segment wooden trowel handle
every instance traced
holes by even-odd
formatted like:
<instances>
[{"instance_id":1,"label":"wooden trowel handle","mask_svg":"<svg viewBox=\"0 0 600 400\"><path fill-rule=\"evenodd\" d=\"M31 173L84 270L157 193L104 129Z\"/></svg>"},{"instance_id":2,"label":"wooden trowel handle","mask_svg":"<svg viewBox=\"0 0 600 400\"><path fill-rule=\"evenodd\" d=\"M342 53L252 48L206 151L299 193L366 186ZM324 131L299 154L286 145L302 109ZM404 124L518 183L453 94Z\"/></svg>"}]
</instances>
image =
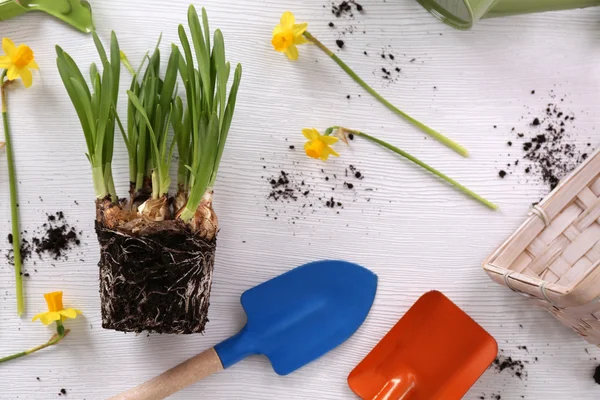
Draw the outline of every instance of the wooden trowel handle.
<instances>
[{"instance_id":1,"label":"wooden trowel handle","mask_svg":"<svg viewBox=\"0 0 600 400\"><path fill-rule=\"evenodd\" d=\"M190 385L219 371L223 370L223 366L219 357L214 348L211 348L184 362L172 368L158 376L132 389L110 398L109 400L161 400Z\"/></svg>"}]
</instances>

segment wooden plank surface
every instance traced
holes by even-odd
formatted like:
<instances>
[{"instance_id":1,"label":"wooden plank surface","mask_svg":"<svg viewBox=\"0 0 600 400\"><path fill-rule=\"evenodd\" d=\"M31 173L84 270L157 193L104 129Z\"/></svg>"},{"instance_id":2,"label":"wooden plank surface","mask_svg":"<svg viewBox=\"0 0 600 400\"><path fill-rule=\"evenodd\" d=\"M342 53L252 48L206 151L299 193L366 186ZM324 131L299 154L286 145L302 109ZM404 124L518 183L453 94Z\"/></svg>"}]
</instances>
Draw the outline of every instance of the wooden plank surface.
<instances>
[{"instance_id":1,"label":"wooden plank surface","mask_svg":"<svg viewBox=\"0 0 600 400\"><path fill-rule=\"evenodd\" d=\"M497 172L523 153L506 145L514 136L510 128L526 129L531 117L545 108L552 90L565 99L561 107L577 115L572 141L582 146L599 144L597 105L600 91L600 8L483 21L471 32L458 32L438 22L413 1L364 0L365 13L352 20L332 18L329 0L204 1L212 26L223 29L229 59L245 66L239 102L217 183L215 205L221 224L207 334L183 337L125 334L102 330L98 294L98 247L93 229L93 189L79 124L56 70L54 45L58 43L83 66L97 59L92 40L38 13L0 24L0 35L31 45L41 68L31 89L10 91L10 111L18 172L22 228L31 232L45 222L45 214L62 210L71 224L83 231L83 244L65 261L43 260L26 264L27 312L23 319L16 318L13 270L3 257L8 249L9 205L5 159L0 156L0 295L0 355L15 352L45 342L52 332L29 319L44 308L43 292L64 289L66 304L83 310L84 317L67 323L72 332L61 345L0 367L0 399L51 399L64 387L69 399L104 399L143 381L233 334L245 321L238 302L241 292L292 267L319 258L342 258L365 265L380 275L380 285L373 311L357 334L334 352L289 376L277 377L263 357L253 357L172 397L176 399L328 399L355 399L345 382L349 372L419 296L430 289L441 290L494 335L505 354L526 362L524 379L491 370L485 373L465 398L473 400L500 394L502 399L598 399L600 388L591 378L600 352L523 298L490 281L479 264L525 220L529 206L544 194L544 188L520 168L502 181ZM286 8L295 12L299 20L309 21L310 31L333 49L340 36L346 43L339 55L381 93L405 111L454 138L471 151L471 157L464 160L411 127L368 96L315 47L303 46L299 62L291 63L270 48L271 30ZM187 2L92 0L99 35L106 43L111 29L116 30L123 49L135 65L163 31L162 50L177 38L177 24L185 23ZM341 158L324 164L302 155L302 127L324 128L341 124L377 135L416 155L500 205L500 212L490 212L407 162L364 142L354 141L350 149L341 148ZM282 170L299 174L312 185L311 200L273 204L267 179ZM396 82L382 81L380 50L392 51L401 72ZM125 148L119 141L115 156L115 180L125 195L127 168ZM343 188L341 176L351 163L365 175L352 192ZM343 209L327 209L318 198L333 195L344 204ZM338 175L336 191L324 175ZM312 201L314 212L303 212L302 205ZM124 89L118 109L124 115ZM355 25L354 34L338 32Z\"/></svg>"}]
</instances>

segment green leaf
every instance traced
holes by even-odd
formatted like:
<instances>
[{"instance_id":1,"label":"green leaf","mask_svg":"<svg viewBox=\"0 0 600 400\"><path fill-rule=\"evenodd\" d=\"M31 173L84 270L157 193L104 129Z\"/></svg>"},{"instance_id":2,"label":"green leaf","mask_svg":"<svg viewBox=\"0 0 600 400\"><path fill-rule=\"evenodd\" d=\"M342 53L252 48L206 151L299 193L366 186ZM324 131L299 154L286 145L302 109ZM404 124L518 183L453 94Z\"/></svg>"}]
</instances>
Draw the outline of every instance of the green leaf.
<instances>
[{"instance_id":1,"label":"green leaf","mask_svg":"<svg viewBox=\"0 0 600 400\"><path fill-rule=\"evenodd\" d=\"M91 99L87 97L84 89L78 81L74 78L70 78L72 84L78 96L78 100L82 106L86 116L86 122L88 126L91 133L93 139L96 135L96 128L94 115L92 109ZM86 131L86 129L83 130Z\"/></svg>"},{"instance_id":2,"label":"green leaf","mask_svg":"<svg viewBox=\"0 0 600 400\"><path fill-rule=\"evenodd\" d=\"M96 32L94 30L92 33L95 46L99 55L103 66L108 63L108 59L104 48Z\"/></svg>"},{"instance_id":3,"label":"green leaf","mask_svg":"<svg viewBox=\"0 0 600 400\"><path fill-rule=\"evenodd\" d=\"M91 131L88 118L83 104L78 93L71 80L72 75L69 69L66 61L63 58L57 57L57 65L61 78L77 114L83 130L90 158L93 158L94 152L94 142L95 138ZM88 97L86 95L82 97Z\"/></svg>"},{"instance_id":4,"label":"green leaf","mask_svg":"<svg viewBox=\"0 0 600 400\"><path fill-rule=\"evenodd\" d=\"M221 31L217 29L215 32L215 41L213 50L215 61L217 85L217 95L219 96L220 110L219 116L221 117L221 124L222 122L222 117L224 113L227 99L226 97L228 73L226 64L225 55L224 40Z\"/></svg>"},{"instance_id":5,"label":"green leaf","mask_svg":"<svg viewBox=\"0 0 600 400\"><path fill-rule=\"evenodd\" d=\"M90 66L90 72L89 70L90 76L90 82L93 82L98 74L98 70L96 65L95 63L91 63Z\"/></svg>"},{"instance_id":6,"label":"green leaf","mask_svg":"<svg viewBox=\"0 0 600 400\"><path fill-rule=\"evenodd\" d=\"M179 52L176 46L173 45L171 55L170 55L160 96L160 105L163 110L168 110L172 102L173 94L177 78L179 57Z\"/></svg>"},{"instance_id":7,"label":"green leaf","mask_svg":"<svg viewBox=\"0 0 600 400\"><path fill-rule=\"evenodd\" d=\"M95 145L95 154L100 154L104 148L104 142L106 135L106 131L111 105L112 107L112 71L108 63L105 63L103 67L103 74L100 94L97 133L97 137Z\"/></svg>"},{"instance_id":8,"label":"green leaf","mask_svg":"<svg viewBox=\"0 0 600 400\"><path fill-rule=\"evenodd\" d=\"M210 186L215 185L214 184L223 153L226 141L230 128L236 103L238 91L242 74L242 68L241 64L238 64L234 74L234 80L231 89L225 113L220 130L220 134L216 158L211 179Z\"/></svg>"},{"instance_id":9,"label":"green leaf","mask_svg":"<svg viewBox=\"0 0 600 400\"><path fill-rule=\"evenodd\" d=\"M193 5L190 5L188 11L188 21L192 37L192 41L194 46L202 83L203 100L207 110L212 109L212 101L213 91L210 85L210 56L209 49L206 48L206 44L202 28L199 21L198 15Z\"/></svg>"},{"instance_id":10,"label":"green leaf","mask_svg":"<svg viewBox=\"0 0 600 400\"><path fill-rule=\"evenodd\" d=\"M113 86L112 88L113 96L112 98L114 107L116 108L117 104L119 88L120 74L120 51L116 35L113 30L111 33L111 57L112 77Z\"/></svg>"},{"instance_id":11,"label":"green leaf","mask_svg":"<svg viewBox=\"0 0 600 400\"><path fill-rule=\"evenodd\" d=\"M142 120L146 125L150 134L152 146L153 155L156 160L160 160L158 145L156 136L144 107L137 96L132 92L128 90L127 93L128 97L132 104L137 110Z\"/></svg>"},{"instance_id":12,"label":"green leaf","mask_svg":"<svg viewBox=\"0 0 600 400\"><path fill-rule=\"evenodd\" d=\"M210 36L209 24L206 10L203 6L202 9L202 17L204 32L204 36L206 40L206 47L207 49L211 49Z\"/></svg>"}]
</instances>

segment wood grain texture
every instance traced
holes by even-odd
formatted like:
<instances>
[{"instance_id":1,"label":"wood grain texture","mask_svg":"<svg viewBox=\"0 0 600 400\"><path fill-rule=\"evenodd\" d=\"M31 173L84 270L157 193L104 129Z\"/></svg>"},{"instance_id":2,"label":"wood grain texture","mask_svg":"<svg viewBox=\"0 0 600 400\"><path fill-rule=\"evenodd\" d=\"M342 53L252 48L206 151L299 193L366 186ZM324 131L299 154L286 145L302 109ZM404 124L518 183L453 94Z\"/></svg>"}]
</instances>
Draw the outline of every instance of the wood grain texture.
<instances>
[{"instance_id":1,"label":"wood grain texture","mask_svg":"<svg viewBox=\"0 0 600 400\"><path fill-rule=\"evenodd\" d=\"M32 46L41 69L31 89L10 91L10 110L18 171L22 228L31 231L40 225L47 214L63 209L69 221L85 232L83 244L67 261L27 263L25 318L16 318L12 268L0 260L0 355L15 352L44 342L52 333L29 319L45 307L42 293L59 289L65 290L65 304L83 310L85 317L67 322L72 334L60 345L0 367L0 399L54 399L63 387L71 399L106 399L152 377L236 332L245 323L238 296L246 289L301 263L322 258L342 258L367 266L379 275L379 290L372 312L357 334L330 354L286 377L277 376L264 357L253 357L178 393L172 399L245 400L288 399L355 399L345 381L350 371L422 293L433 288L442 291L494 335L504 353L529 362L524 380L488 370L465 398L471 400L497 392L505 399L598 399L600 390L591 377L600 352L519 296L489 280L480 264L525 219L529 205L543 195L543 188L520 171L501 181L496 172L514 158L506 145L512 126L525 128L531 115L546 106L550 90L566 97L563 107L576 113L576 143L599 145L597 108L600 90L600 8L483 21L471 32L457 32L436 21L414 1L364 0L365 15L352 22L337 21L338 31L326 26L331 18L329 0L205 1L212 26L223 29L229 60L243 63L244 73L236 113L216 188L215 207L221 223L207 334L184 337L124 334L102 330L98 291L98 247L93 229L93 190L81 128L56 71L54 45L58 43L83 66L97 59L92 40L38 13L0 24L0 35ZM309 20L311 33L333 48L342 28L352 23L366 32L348 36L341 56L354 70L400 108L465 145L473 156L465 160L421 134L368 96L315 47L303 46L299 62L292 63L270 49L270 34L282 11L292 9L300 20ZM177 24L186 22L187 2L150 0L92 1L99 34L106 43L111 29L116 29L122 48L135 64L163 31L162 50L177 39ZM494 214L400 158L358 140L327 165L307 159L300 151L303 139L299 131L307 125L321 129L338 123L377 135L418 156L474 190L498 203L502 209ZM270 188L265 178L282 169L302 172L314 185L315 194L332 192L319 169L341 176L350 163L366 174L354 194L340 188L334 193L347 205L339 212L321 207L294 222L289 219L300 214L302 203L274 204L266 199ZM9 215L6 164L0 159L0 248L6 253ZM402 69L399 81L386 85L380 78L381 60L377 54L385 47L393 50ZM127 167L125 147L118 142L113 173L122 193L126 191ZM265 206L275 209L280 218L266 217ZM121 96L119 110L124 116L125 96ZM123 74L122 95L128 80Z\"/></svg>"}]
</instances>

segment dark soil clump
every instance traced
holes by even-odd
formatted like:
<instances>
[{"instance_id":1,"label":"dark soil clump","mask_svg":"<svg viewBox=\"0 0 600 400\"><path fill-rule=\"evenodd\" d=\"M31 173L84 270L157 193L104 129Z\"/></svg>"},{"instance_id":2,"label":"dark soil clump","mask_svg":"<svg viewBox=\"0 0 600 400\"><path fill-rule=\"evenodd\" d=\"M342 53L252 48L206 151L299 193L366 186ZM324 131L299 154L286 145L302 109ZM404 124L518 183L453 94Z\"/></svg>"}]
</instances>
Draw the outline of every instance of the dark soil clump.
<instances>
[{"instance_id":1,"label":"dark soil clump","mask_svg":"<svg viewBox=\"0 0 600 400\"><path fill-rule=\"evenodd\" d=\"M340 18L345 16L354 17L353 5L357 12L362 12L364 8L362 5L353 0L345 0L338 3L334 2L331 7L331 12L336 18Z\"/></svg>"},{"instance_id":2,"label":"dark soil clump","mask_svg":"<svg viewBox=\"0 0 600 400\"><path fill-rule=\"evenodd\" d=\"M169 220L143 226L135 233L110 229L96 221L96 230L101 250L101 257L99 262L102 321L103 328L136 333L143 331L162 333L202 333L208 320L207 316L216 244L216 239L208 241L190 230L188 226L179 221Z\"/></svg>"},{"instance_id":3,"label":"dark soil clump","mask_svg":"<svg viewBox=\"0 0 600 400\"><path fill-rule=\"evenodd\" d=\"M58 211L55 215L48 215L48 222L42 226L45 230L43 237L34 237L32 240L35 252L40 256L44 253L48 254L55 260L65 257L65 253L74 246L79 246L80 244L78 233L74 227L70 227L66 222L63 212Z\"/></svg>"},{"instance_id":4,"label":"dark soil clump","mask_svg":"<svg viewBox=\"0 0 600 400\"><path fill-rule=\"evenodd\" d=\"M57 213L47 215L47 222L35 229L32 235L28 238L30 232L26 231L21 232L21 258L23 262L30 260L35 252L38 256L42 260L47 255L54 260L68 260L67 253L75 247L81 245L80 238L82 233L68 223L62 211L55 212ZM6 255L10 265L14 265L14 255L11 248ZM9 233L7 240L9 244L13 244L13 235Z\"/></svg>"},{"instance_id":5,"label":"dark soil clump","mask_svg":"<svg viewBox=\"0 0 600 400\"><path fill-rule=\"evenodd\" d=\"M493 362L492 366L497 372L501 373L505 371L509 373L513 376L522 379L527 377L527 372L525 371L525 367L526 361L516 360L509 356L507 357L500 355Z\"/></svg>"},{"instance_id":6,"label":"dark soil clump","mask_svg":"<svg viewBox=\"0 0 600 400\"><path fill-rule=\"evenodd\" d=\"M597 367L596 368L593 377L594 381L598 384L600 385L600 365Z\"/></svg>"},{"instance_id":7,"label":"dark soil clump","mask_svg":"<svg viewBox=\"0 0 600 400\"><path fill-rule=\"evenodd\" d=\"M353 165L349 165L349 169L354 176L358 179L364 179L364 175L359 171Z\"/></svg>"},{"instance_id":8,"label":"dark soil clump","mask_svg":"<svg viewBox=\"0 0 600 400\"><path fill-rule=\"evenodd\" d=\"M285 171L280 171L280 175L269 178L269 182L271 186L271 191L268 197L273 199L277 201L281 199L288 200L297 200L299 193L305 192L301 189L302 184L299 185L295 182L291 182L288 175Z\"/></svg>"}]
</instances>

